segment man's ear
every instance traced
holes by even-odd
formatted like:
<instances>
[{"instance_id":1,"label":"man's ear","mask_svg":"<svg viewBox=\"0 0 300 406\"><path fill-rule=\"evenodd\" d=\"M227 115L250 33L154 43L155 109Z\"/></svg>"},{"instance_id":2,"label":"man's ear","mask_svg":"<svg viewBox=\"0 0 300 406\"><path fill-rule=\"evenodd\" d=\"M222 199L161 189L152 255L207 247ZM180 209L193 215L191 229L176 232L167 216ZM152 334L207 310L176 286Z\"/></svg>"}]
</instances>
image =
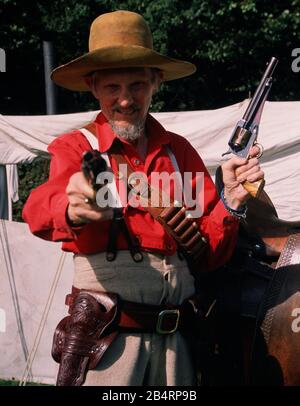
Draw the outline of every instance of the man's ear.
<instances>
[{"instance_id":1,"label":"man's ear","mask_svg":"<svg viewBox=\"0 0 300 406\"><path fill-rule=\"evenodd\" d=\"M164 75L163 71L160 70L157 72L158 76L159 84L163 81L163 77Z\"/></svg>"},{"instance_id":2,"label":"man's ear","mask_svg":"<svg viewBox=\"0 0 300 406\"><path fill-rule=\"evenodd\" d=\"M84 81L85 79L85 82L90 89L92 85L92 75L87 75L89 76L85 76Z\"/></svg>"},{"instance_id":3,"label":"man's ear","mask_svg":"<svg viewBox=\"0 0 300 406\"><path fill-rule=\"evenodd\" d=\"M97 100L97 98L95 90L95 79L93 74L89 75L85 77L85 82L89 88L91 92Z\"/></svg>"},{"instance_id":4,"label":"man's ear","mask_svg":"<svg viewBox=\"0 0 300 406\"><path fill-rule=\"evenodd\" d=\"M155 84L154 93L156 93L159 89L160 85L163 80L163 72L160 70L156 72L156 77Z\"/></svg>"}]
</instances>

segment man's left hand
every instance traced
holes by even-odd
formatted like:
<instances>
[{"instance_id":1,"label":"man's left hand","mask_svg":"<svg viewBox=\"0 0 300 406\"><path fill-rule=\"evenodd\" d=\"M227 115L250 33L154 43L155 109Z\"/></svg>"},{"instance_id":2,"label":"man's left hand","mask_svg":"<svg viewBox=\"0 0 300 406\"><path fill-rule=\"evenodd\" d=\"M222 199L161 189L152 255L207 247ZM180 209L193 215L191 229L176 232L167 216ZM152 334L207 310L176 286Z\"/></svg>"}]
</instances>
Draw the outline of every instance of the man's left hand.
<instances>
[{"instance_id":1,"label":"man's left hand","mask_svg":"<svg viewBox=\"0 0 300 406\"><path fill-rule=\"evenodd\" d=\"M264 173L259 166L259 162L257 157L261 151L257 146L253 146L250 150L250 157L246 159L235 156L225 162L222 166L224 189L224 196L228 205L233 209L238 209L242 204L246 202L250 195L242 185L243 182L247 181L251 183L264 179Z\"/></svg>"}]
</instances>

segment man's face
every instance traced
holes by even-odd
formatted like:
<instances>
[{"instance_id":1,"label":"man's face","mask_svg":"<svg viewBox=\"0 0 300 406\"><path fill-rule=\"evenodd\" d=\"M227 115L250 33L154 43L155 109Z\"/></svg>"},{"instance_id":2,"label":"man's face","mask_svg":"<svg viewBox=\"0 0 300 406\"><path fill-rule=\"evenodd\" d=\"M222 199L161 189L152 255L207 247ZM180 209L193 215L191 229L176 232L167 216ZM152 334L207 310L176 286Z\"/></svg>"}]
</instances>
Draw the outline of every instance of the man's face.
<instances>
[{"instance_id":1,"label":"man's face","mask_svg":"<svg viewBox=\"0 0 300 406\"><path fill-rule=\"evenodd\" d=\"M152 98L153 93L157 88L160 81L159 74L151 72L151 70L146 68L128 68L124 69L102 70L95 73L90 83L91 89L95 97L99 100L101 109L106 118L116 127L124 128L134 125L140 125L144 123Z\"/></svg>"}]
</instances>

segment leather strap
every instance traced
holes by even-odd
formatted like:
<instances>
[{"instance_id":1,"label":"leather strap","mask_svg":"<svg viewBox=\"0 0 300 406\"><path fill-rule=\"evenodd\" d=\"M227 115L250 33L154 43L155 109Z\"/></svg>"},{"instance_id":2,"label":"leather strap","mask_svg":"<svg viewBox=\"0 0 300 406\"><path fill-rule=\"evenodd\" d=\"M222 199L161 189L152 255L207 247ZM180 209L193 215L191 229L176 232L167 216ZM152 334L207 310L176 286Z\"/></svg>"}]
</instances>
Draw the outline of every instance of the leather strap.
<instances>
[{"instance_id":1,"label":"leather strap","mask_svg":"<svg viewBox=\"0 0 300 406\"><path fill-rule=\"evenodd\" d=\"M196 264L201 258L207 242L200 232L197 224L193 218L186 216L187 209L183 206L177 205L177 202L170 199L170 207L164 207L164 201L168 201L164 197L162 189L153 188L148 182L144 182L144 185L139 188L145 192L140 194L140 200L143 207L164 227L168 234L172 236L178 244L181 249L188 260L192 260L191 265ZM121 152L111 152L111 157L116 161L120 169L121 165L127 165L127 175L129 180L134 172L129 162L124 157ZM159 202L156 207L151 206L153 202ZM125 173L121 175L125 178Z\"/></svg>"},{"instance_id":2,"label":"leather strap","mask_svg":"<svg viewBox=\"0 0 300 406\"><path fill-rule=\"evenodd\" d=\"M299 265L300 259L300 234L291 234L288 238L276 265L276 269L270 288L267 300L264 304L265 311L262 311L262 313L265 317L261 326L261 329L264 335L266 343L269 343L271 335L271 330L273 323L275 312L278 311L278 306L276 307L278 297L282 288L287 275L286 267L293 265Z\"/></svg>"},{"instance_id":3,"label":"leather strap","mask_svg":"<svg viewBox=\"0 0 300 406\"><path fill-rule=\"evenodd\" d=\"M193 301L184 301L182 305L176 306L170 304L160 305L151 305L134 302L119 300L118 307L119 318L117 326L116 325L118 331L129 332L168 334L172 333L178 330L185 331L191 330L195 325L196 310ZM69 312L71 311L73 303L80 292L85 292L93 296L101 293L102 295L106 293L91 290L79 289L73 286L72 289L72 293L66 296L66 303L70 308Z\"/></svg>"},{"instance_id":4,"label":"leather strap","mask_svg":"<svg viewBox=\"0 0 300 406\"><path fill-rule=\"evenodd\" d=\"M163 194L161 190L152 188L147 182L146 186L149 193L146 202L142 195L139 198L145 202L145 207L156 220L160 214L164 211L165 207L162 206L163 200ZM125 159L123 155L120 146L114 144L108 155L116 162L118 167L120 168L120 165L126 165L127 169L127 180L126 178L126 174L122 172L122 178L128 185L127 181L134 172L132 168L131 163ZM97 138L96 126L94 122L92 122L87 125L84 128L91 132ZM158 207L152 207L151 201L159 202ZM173 203L171 200L170 202L173 207Z\"/></svg>"},{"instance_id":5,"label":"leather strap","mask_svg":"<svg viewBox=\"0 0 300 406\"><path fill-rule=\"evenodd\" d=\"M187 209L168 197L168 200L164 198L164 192L160 189L152 187L148 182L143 182L142 188L140 184L138 189L142 190L139 196L141 204L151 215L155 219L163 226L169 235L173 237L179 246L187 260L191 268L196 270L207 243L206 239L201 234L198 226L194 219L186 215ZM115 143L108 154L114 159L119 169L121 169L122 165L126 165L127 171L127 178L125 173L119 174L133 190L135 185L132 181L134 172L129 161L123 156L121 149L121 145ZM89 123L85 128L97 137L96 127L95 123ZM164 204L165 201L170 201L170 206L165 208ZM156 207L153 207L152 202L157 202ZM129 185L128 179L130 179Z\"/></svg>"},{"instance_id":6,"label":"leather strap","mask_svg":"<svg viewBox=\"0 0 300 406\"><path fill-rule=\"evenodd\" d=\"M283 250L278 261L270 284L265 295L265 299L261 305L256 326L252 360L251 379L251 384L257 385L274 385L299 386L300 368L299 337L297 316L300 307L299 290L300 258L300 234L292 234L288 238Z\"/></svg>"},{"instance_id":7,"label":"leather strap","mask_svg":"<svg viewBox=\"0 0 300 406\"><path fill-rule=\"evenodd\" d=\"M294 234L290 235L285 245L283 250L277 263L276 268L280 268L280 267L299 264L300 260L300 233L298 234Z\"/></svg>"},{"instance_id":8,"label":"leather strap","mask_svg":"<svg viewBox=\"0 0 300 406\"><path fill-rule=\"evenodd\" d=\"M130 253L132 257L135 262L140 262L143 260L143 256L138 239L133 235L129 231L126 223L124 218L122 208L114 208L113 211L114 214L113 217L109 232L108 241L108 245L107 249L106 256L107 261L114 261L117 255L117 237L119 232L122 232L127 242Z\"/></svg>"},{"instance_id":9,"label":"leather strap","mask_svg":"<svg viewBox=\"0 0 300 406\"><path fill-rule=\"evenodd\" d=\"M151 214L153 218L157 219L164 210L163 203L163 193L160 189L156 189L151 186L146 182L142 185L140 185L140 189L146 193L139 195L139 198L145 209ZM126 174L124 173L121 174L122 178L129 186L129 190L133 190L136 185L132 182L128 184L128 179L133 177L134 172L130 162L125 159L122 153L120 146L115 145L113 148L113 152L110 153L110 155L117 164L119 168L123 168L121 165L126 165L127 169L127 180L126 178ZM158 205L155 207L152 206L151 202L158 202ZM171 199L170 202L173 207L174 203Z\"/></svg>"}]
</instances>

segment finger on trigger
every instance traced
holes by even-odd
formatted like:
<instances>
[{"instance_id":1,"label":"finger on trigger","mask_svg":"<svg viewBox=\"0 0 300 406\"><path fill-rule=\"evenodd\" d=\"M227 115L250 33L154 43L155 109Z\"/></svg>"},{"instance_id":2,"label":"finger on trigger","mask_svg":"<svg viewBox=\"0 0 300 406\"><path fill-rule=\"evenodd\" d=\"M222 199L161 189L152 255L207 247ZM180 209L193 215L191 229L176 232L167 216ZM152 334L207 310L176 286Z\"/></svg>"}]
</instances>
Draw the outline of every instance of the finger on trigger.
<instances>
[{"instance_id":1,"label":"finger on trigger","mask_svg":"<svg viewBox=\"0 0 300 406\"><path fill-rule=\"evenodd\" d=\"M84 196L90 200L93 201L95 200L95 190L90 186L85 184L81 186L81 191Z\"/></svg>"},{"instance_id":2,"label":"finger on trigger","mask_svg":"<svg viewBox=\"0 0 300 406\"><path fill-rule=\"evenodd\" d=\"M222 165L222 168L230 169L234 169L241 166L246 164L247 163L247 159L238 157L236 156L234 156L231 158Z\"/></svg>"},{"instance_id":3,"label":"finger on trigger","mask_svg":"<svg viewBox=\"0 0 300 406\"><path fill-rule=\"evenodd\" d=\"M257 145L253 145L250 149L249 154L249 158L253 158L259 156L261 156L262 152L260 147Z\"/></svg>"}]
</instances>

